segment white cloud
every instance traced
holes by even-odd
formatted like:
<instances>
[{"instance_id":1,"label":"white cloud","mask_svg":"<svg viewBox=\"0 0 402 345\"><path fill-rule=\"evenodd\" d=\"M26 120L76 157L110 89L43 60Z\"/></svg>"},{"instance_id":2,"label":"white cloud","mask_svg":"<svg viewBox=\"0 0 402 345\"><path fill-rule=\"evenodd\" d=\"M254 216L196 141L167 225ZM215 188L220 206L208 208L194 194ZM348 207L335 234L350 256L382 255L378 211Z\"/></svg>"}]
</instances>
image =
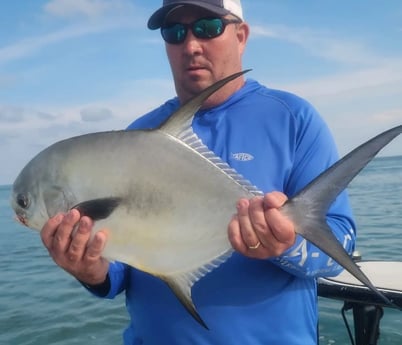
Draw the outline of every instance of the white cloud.
<instances>
[{"instance_id":1,"label":"white cloud","mask_svg":"<svg viewBox=\"0 0 402 345\"><path fill-rule=\"evenodd\" d=\"M333 34L305 29L277 26L262 27L262 26L251 27L256 39L266 38L278 40L289 43L301 48L313 57L323 58L330 62L335 62L336 68L319 77L304 76L304 80L288 83L276 82L271 79L261 81L273 87L291 91L309 100L318 110L324 118L333 132L340 151L342 155L383 130L402 124L402 60L402 56L396 56L392 58L384 57L380 51L375 51L362 41L348 37L334 37ZM380 155L388 155L401 154L401 137L382 150Z\"/></svg>"},{"instance_id":2,"label":"white cloud","mask_svg":"<svg viewBox=\"0 0 402 345\"><path fill-rule=\"evenodd\" d=\"M15 123L23 121L24 117L24 111L22 108L18 107L13 107L1 106L0 109L0 123Z\"/></svg>"},{"instance_id":3,"label":"white cloud","mask_svg":"<svg viewBox=\"0 0 402 345\"><path fill-rule=\"evenodd\" d=\"M311 79L296 83L289 83L285 85L276 85L280 88L284 88L289 89L296 93L301 93L306 96L310 97L327 96L338 96L341 94L353 92L354 95L360 92L367 92L371 90L378 96L378 89L373 89L377 87L384 87L384 92L392 92L396 94L402 92L402 73L396 73L396 71L402 71L402 57L401 60L396 60L373 67L356 69L349 72L343 72L329 75L314 79ZM393 84L393 91L386 86Z\"/></svg>"},{"instance_id":4,"label":"white cloud","mask_svg":"<svg viewBox=\"0 0 402 345\"><path fill-rule=\"evenodd\" d=\"M374 121L382 122L386 122L395 123L395 125L399 125L402 124L402 108L400 109L392 109L387 111L383 111L378 113L373 117Z\"/></svg>"},{"instance_id":5,"label":"white cloud","mask_svg":"<svg viewBox=\"0 0 402 345\"><path fill-rule=\"evenodd\" d=\"M9 74L0 74L0 89L3 88L7 88L15 84L17 80L16 76Z\"/></svg>"},{"instance_id":6,"label":"white cloud","mask_svg":"<svg viewBox=\"0 0 402 345\"><path fill-rule=\"evenodd\" d=\"M113 17L122 19L128 15L133 16L140 10L135 7L132 1L126 0L54 0L50 0L44 7L45 13L56 17L68 19L78 19L82 18L95 19L105 19Z\"/></svg>"},{"instance_id":7,"label":"white cloud","mask_svg":"<svg viewBox=\"0 0 402 345\"><path fill-rule=\"evenodd\" d=\"M82 121L87 122L93 122L102 121L110 119L114 117L113 113L110 109L101 107L89 107L82 109L80 112Z\"/></svg>"},{"instance_id":8,"label":"white cloud","mask_svg":"<svg viewBox=\"0 0 402 345\"><path fill-rule=\"evenodd\" d=\"M372 64L382 59L360 42L355 41L341 37L334 37L332 33L319 31L306 28L301 28L282 26L261 26L257 25L251 27L252 35L250 36L254 39L263 38L269 38L284 41L299 46L313 56L324 58L328 60L340 63L352 64Z\"/></svg>"},{"instance_id":9,"label":"white cloud","mask_svg":"<svg viewBox=\"0 0 402 345\"><path fill-rule=\"evenodd\" d=\"M174 94L173 84L171 80L162 80L134 80L122 86L122 92L118 93L117 98L85 104L77 104L68 107L56 105L36 105L35 108L28 106L7 106L0 107L0 152L6 152L11 149L14 157L12 166L8 166L8 155L0 155L0 166L8 167L0 174L0 184L11 183L25 164L35 155L46 147L60 140L74 136L94 132L124 129L138 117L156 107Z\"/></svg>"},{"instance_id":10,"label":"white cloud","mask_svg":"<svg viewBox=\"0 0 402 345\"><path fill-rule=\"evenodd\" d=\"M62 17L76 17L77 15L81 16L81 15L89 17L97 17L103 14L113 7L116 0L112 1L96 0L53 0L44 5L44 10L48 13L55 16ZM117 1L119 3L122 1Z\"/></svg>"},{"instance_id":11,"label":"white cloud","mask_svg":"<svg viewBox=\"0 0 402 345\"><path fill-rule=\"evenodd\" d=\"M23 38L0 49L0 64L5 63L26 57L34 54L47 46L78 37L110 31L123 28L132 28L138 26L143 26L144 19L143 10L140 8L136 8L127 0L63 0L53 0L46 4L44 9L47 14L55 17L58 29L48 29L47 34ZM60 22L60 17L64 17L81 19L67 25Z\"/></svg>"},{"instance_id":12,"label":"white cloud","mask_svg":"<svg viewBox=\"0 0 402 345\"><path fill-rule=\"evenodd\" d=\"M43 111L39 111L32 109L26 108L19 106L9 106L0 104L0 122L4 128L8 124L15 125L19 123L34 121L51 121L55 119L55 116L49 113Z\"/></svg>"},{"instance_id":13,"label":"white cloud","mask_svg":"<svg viewBox=\"0 0 402 345\"><path fill-rule=\"evenodd\" d=\"M344 154L372 136L394 126L402 124L402 100L400 96L402 92L402 74L394 72L401 69L401 62L393 65L380 67L372 69L361 70L351 73L335 74L330 76L298 83L283 85L277 85L278 88L289 90L307 99L317 108L328 124L335 136L340 152ZM381 154L393 155L402 153L400 144L391 144Z\"/></svg>"},{"instance_id":14,"label":"white cloud","mask_svg":"<svg viewBox=\"0 0 402 345\"><path fill-rule=\"evenodd\" d=\"M314 104L325 109L352 109L355 115L358 108L363 110L362 115L367 119L368 114L375 114L371 117L388 124L395 123L395 119L399 117L399 124L402 120L402 100L397 96L402 94L402 56L392 58L384 57L366 46L360 41L349 38L335 38L332 34L304 28L296 28L281 26L256 26L251 28L257 37L273 38L299 46L308 51L311 56L322 57L341 64L333 71L329 70L326 75L311 78L307 75L303 80L297 82L283 83L270 80L265 83L276 88L288 90L308 99ZM339 113L336 118L346 120L358 117L348 114L343 117ZM382 113L377 111L376 103L384 104L384 109ZM386 102L392 99L392 105Z\"/></svg>"},{"instance_id":15,"label":"white cloud","mask_svg":"<svg viewBox=\"0 0 402 345\"><path fill-rule=\"evenodd\" d=\"M33 55L38 51L49 45L77 37L97 33L103 32L114 29L122 25L111 22L98 24L94 23L90 25L83 25L71 26L45 35L27 38L13 44L0 48L0 63L6 63L18 59Z\"/></svg>"}]
</instances>

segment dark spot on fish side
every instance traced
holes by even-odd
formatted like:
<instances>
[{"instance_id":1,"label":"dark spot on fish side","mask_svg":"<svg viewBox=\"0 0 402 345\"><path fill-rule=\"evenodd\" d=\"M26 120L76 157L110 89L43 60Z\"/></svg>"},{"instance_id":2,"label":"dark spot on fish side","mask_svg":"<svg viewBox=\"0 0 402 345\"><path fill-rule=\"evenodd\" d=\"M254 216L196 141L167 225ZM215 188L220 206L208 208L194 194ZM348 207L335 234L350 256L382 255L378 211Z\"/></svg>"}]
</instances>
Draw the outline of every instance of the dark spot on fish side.
<instances>
[{"instance_id":1,"label":"dark spot on fish side","mask_svg":"<svg viewBox=\"0 0 402 345\"><path fill-rule=\"evenodd\" d=\"M102 198L85 201L80 203L73 207L79 211L82 216L86 216L90 217L94 221L108 218L113 211L119 206L122 200L121 198L115 198L112 197L108 198Z\"/></svg>"}]
</instances>

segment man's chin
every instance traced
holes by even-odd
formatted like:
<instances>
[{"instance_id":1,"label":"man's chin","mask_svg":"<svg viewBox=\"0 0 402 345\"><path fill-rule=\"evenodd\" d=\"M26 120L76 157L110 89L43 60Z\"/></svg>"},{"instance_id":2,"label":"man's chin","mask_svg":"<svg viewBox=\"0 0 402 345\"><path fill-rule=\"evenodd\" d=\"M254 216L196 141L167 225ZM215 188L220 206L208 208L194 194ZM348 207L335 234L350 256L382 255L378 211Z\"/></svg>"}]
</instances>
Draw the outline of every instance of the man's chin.
<instances>
[{"instance_id":1,"label":"man's chin","mask_svg":"<svg viewBox=\"0 0 402 345\"><path fill-rule=\"evenodd\" d=\"M194 96L197 95L208 87L213 84L210 80L211 79L197 78L192 78L185 83L185 87L186 91L194 95Z\"/></svg>"}]
</instances>

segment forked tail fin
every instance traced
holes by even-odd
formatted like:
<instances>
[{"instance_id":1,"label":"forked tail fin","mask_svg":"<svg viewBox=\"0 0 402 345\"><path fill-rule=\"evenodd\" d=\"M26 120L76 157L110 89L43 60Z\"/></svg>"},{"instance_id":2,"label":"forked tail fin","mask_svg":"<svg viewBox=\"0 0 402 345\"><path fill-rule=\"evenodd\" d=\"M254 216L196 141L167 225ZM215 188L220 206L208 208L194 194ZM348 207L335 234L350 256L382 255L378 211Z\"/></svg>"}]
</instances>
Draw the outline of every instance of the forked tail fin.
<instances>
[{"instance_id":1,"label":"forked tail fin","mask_svg":"<svg viewBox=\"0 0 402 345\"><path fill-rule=\"evenodd\" d=\"M326 214L329 207L342 190L344 190L352 180L375 156L379 151L402 132L402 124L382 133L356 148L316 178L283 206L282 210L288 217L292 219L296 227L296 232L315 245L353 275L357 279L377 294L380 298L393 307L400 308L394 304L375 287L351 258L336 238L329 227L326 222Z\"/></svg>"}]
</instances>

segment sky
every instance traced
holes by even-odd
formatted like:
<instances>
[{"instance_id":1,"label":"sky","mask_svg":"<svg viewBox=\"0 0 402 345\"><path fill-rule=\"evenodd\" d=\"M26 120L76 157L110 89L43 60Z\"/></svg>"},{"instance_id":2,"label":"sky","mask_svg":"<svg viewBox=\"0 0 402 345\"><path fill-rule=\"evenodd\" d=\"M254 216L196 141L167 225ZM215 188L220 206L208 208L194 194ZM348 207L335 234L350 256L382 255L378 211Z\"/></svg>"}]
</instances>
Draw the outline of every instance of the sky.
<instances>
[{"instance_id":1,"label":"sky","mask_svg":"<svg viewBox=\"0 0 402 345\"><path fill-rule=\"evenodd\" d=\"M170 69L165 54L165 47L158 31L147 30L146 24L149 17L161 4L163 0L0 0L0 184L11 184L25 164L41 150L59 140L85 133L124 128L136 118L159 105L175 95ZM242 67L253 69L246 77L255 79L269 87L282 89L295 93L311 102L325 120L333 133L341 156L381 131L402 124L402 0L379 1L375 0L242 0L244 16L252 29ZM397 138L382 151L381 155L402 155L402 138Z\"/></svg>"}]
</instances>

